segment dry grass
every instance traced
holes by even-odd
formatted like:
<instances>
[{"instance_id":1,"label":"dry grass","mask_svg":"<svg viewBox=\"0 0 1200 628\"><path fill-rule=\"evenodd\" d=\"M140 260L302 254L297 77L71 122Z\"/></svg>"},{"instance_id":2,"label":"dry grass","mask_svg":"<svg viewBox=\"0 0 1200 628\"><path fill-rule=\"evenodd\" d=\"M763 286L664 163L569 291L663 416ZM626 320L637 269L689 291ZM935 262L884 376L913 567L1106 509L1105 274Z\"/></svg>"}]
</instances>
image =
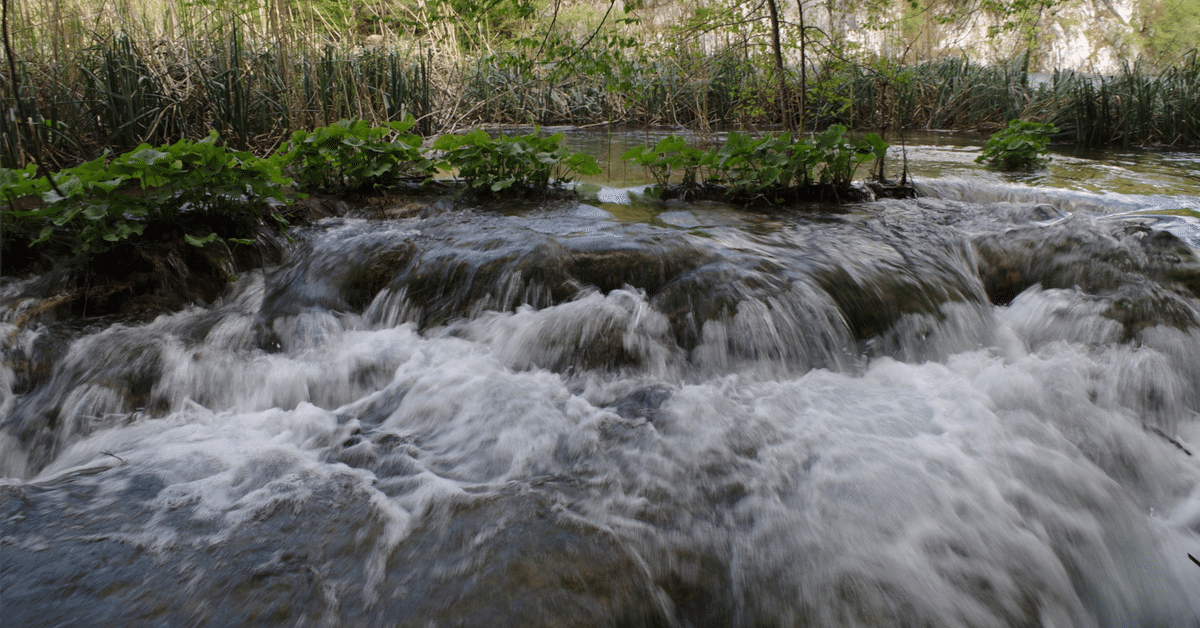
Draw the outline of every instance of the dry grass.
<instances>
[{"instance_id":1,"label":"dry grass","mask_svg":"<svg viewBox=\"0 0 1200 628\"><path fill-rule=\"evenodd\" d=\"M466 55L445 22L433 23L384 3L363 8L366 15L337 15L321 8L320 2L289 3L277 0L188 3L177 0L10 0L10 26L23 107L40 135L46 161L60 167L97 155L104 149L126 150L140 143L160 144L217 130L231 144L265 154L294 130L326 125L343 118L361 118L376 124L414 114L425 136L484 123L588 125L609 122L681 125L703 130L729 125L779 122L780 110L764 49L747 42L702 51L684 41L653 49L606 49L596 44L565 59L548 59L514 46L479 45ZM881 73L864 64L817 65L810 69L806 117L810 129L840 123L857 128L944 128L992 130L1016 117L1056 123L1066 138L1083 144L1154 143L1177 146L1200 144L1200 66L1194 56L1158 75L1132 64L1121 76L1098 78L1061 72L1049 85L1031 86L1020 63L987 68L952 59ZM8 115L0 123L0 165L15 166L28 162L31 127ZM0 98L6 111L15 110L7 68L0 69Z\"/></svg>"}]
</instances>

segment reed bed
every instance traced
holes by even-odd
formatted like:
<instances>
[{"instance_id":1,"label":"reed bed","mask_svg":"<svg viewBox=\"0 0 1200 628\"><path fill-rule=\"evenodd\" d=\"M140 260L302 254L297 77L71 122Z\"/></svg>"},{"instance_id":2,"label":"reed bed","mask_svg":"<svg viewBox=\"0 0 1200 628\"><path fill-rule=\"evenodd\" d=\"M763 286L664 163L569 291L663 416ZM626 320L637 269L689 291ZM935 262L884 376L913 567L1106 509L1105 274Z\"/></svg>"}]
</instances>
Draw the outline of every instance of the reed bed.
<instances>
[{"instance_id":1,"label":"reed bed","mask_svg":"<svg viewBox=\"0 0 1200 628\"><path fill-rule=\"evenodd\" d=\"M66 167L107 150L124 151L141 143L164 144L216 130L231 145L265 155L293 132L352 118L379 124L413 115L425 137L480 124L666 124L696 128L783 123L784 110L797 111L798 101L782 106L764 49L748 45L701 50L685 41L652 50L582 49L568 59L547 59L515 46L466 53L430 28L419 36L387 30L388 20L375 20L371 32L356 31L311 7L300 9L285 0L199 4L168 0L8 0L16 81L5 63L0 72L0 166L15 167L28 163L31 150L38 150L49 166ZM923 128L992 131L1017 118L1057 124L1060 138L1083 145L1200 146L1200 63L1194 54L1159 72L1133 62L1115 77L1059 72L1044 81L1031 81L1023 60L989 68L962 59L948 59L900 68L881 62L813 64L809 69L804 120L808 130L839 124L861 129ZM788 73L793 97L799 93L796 67Z\"/></svg>"},{"instance_id":2,"label":"reed bed","mask_svg":"<svg viewBox=\"0 0 1200 628\"><path fill-rule=\"evenodd\" d=\"M401 120L408 113L419 119L422 132L432 133L433 96L429 56L418 46L349 44L269 26L273 18L260 12L216 10L200 15L175 11L175 5L163 5L155 17L143 5L140 10L114 5L104 22L87 20L82 12L59 12L57 21L36 23L41 28L17 28L16 23L28 24L31 3L17 3L10 17L20 108L14 103L12 72L0 69L0 89L6 114L0 122L0 164L10 167L27 163L31 147L39 143L48 162L60 167L109 149L122 152L142 143L166 144L184 137L204 137L211 128L236 147L266 153L296 129L326 125L343 118L362 118L374 123ZM57 2L43 6L39 18L54 18Z\"/></svg>"},{"instance_id":3,"label":"reed bed","mask_svg":"<svg viewBox=\"0 0 1200 628\"><path fill-rule=\"evenodd\" d=\"M852 127L942 129L989 132L1004 127L1012 118L1054 123L1060 130L1057 139L1083 146L1144 145L1179 147L1200 145L1200 62L1194 52L1164 71L1154 71L1139 62L1128 63L1119 74L1107 77L1060 70L1047 78L1033 77L1024 69L1023 58L1006 65L985 67L958 58L925 63L884 73L856 67L832 77L822 77L826 83L835 84L844 107L834 108L829 99L816 101L811 110L813 124L842 123Z\"/></svg>"}]
</instances>

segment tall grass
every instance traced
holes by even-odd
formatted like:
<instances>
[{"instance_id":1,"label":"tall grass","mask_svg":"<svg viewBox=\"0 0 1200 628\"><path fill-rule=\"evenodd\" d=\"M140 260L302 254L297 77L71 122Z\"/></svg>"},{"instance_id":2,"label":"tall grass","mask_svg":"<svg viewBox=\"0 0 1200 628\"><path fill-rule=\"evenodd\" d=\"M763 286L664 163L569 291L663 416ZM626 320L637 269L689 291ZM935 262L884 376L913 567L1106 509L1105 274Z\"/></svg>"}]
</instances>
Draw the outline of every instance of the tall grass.
<instances>
[{"instance_id":1,"label":"tall grass","mask_svg":"<svg viewBox=\"0 0 1200 628\"><path fill-rule=\"evenodd\" d=\"M370 36L349 26L345 17L319 10L318 3L283 0L218 0L208 3L165 0L10 0L16 78L0 63L0 166L19 166L29 161L30 146L41 146L47 163L61 167L110 149L123 152L142 142L160 144L217 130L230 144L262 153L271 150L294 130L326 125L343 118L362 118L374 124L415 116L424 135L485 123L588 124L611 122L682 125L704 129L724 125L781 123L782 111L765 49L744 40L713 49L681 41L653 49L580 49L567 58L546 58L515 45L467 54L429 29L420 36L389 31L387 19L376 20ZM1200 63L1193 54L1161 73L1132 62L1119 75L1100 77L1060 71L1043 83L1031 82L1022 59L989 68L957 58L898 68L883 62L844 63L820 58L810 68L804 120L810 130L838 123L855 128L928 128L990 131L1016 118L1056 123L1065 138L1081 144L1200 145ZM13 87L33 125L18 119ZM386 16L396 9L378 2L374 15ZM792 95L800 92L792 71Z\"/></svg>"},{"instance_id":2,"label":"tall grass","mask_svg":"<svg viewBox=\"0 0 1200 628\"><path fill-rule=\"evenodd\" d=\"M409 113L423 120L423 130L431 132L432 95L428 58L418 49L399 45L371 46L336 42L315 32L298 32L293 28L298 19L282 4L260 3L255 10L240 10L237 6L197 9L192 5L102 4L103 13L85 13L79 5L12 1L16 10L10 20L18 78L19 95L51 162L60 166L110 148L120 152L143 142L161 144L187 137L202 137L212 128L237 147L268 151L293 130L327 124L342 118L361 118L376 122L400 120ZM0 165L13 166L27 162L31 128L17 119L10 74L0 70L0 106L5 114L0 122Z\"/></svg>"},{"instance_id":3,"label":"tall grass","mask_svg":"<svg viewBox=\"0 0 1200 628\"><path fill-rule=\"evenodd\" d=\"M1139 62L1128 63L1117 75L1099 76L1067 71L1054 72L1047 80L1032 80L1020 58L1006 65L988 67L972 64L963 59L947 59L881 73L860 65L823 79L836 86L839 99L817 99L811 110L817 124L841 123L853 126L974 130L991 131L1004 126L1011 118L1053 123L1061 130L1059 138L1084 146L1119 145L1156 145L1178 147L1200 145L1200 60L1194 52L1163 72L1154 72Z\"/></svg>"}]
</instances>

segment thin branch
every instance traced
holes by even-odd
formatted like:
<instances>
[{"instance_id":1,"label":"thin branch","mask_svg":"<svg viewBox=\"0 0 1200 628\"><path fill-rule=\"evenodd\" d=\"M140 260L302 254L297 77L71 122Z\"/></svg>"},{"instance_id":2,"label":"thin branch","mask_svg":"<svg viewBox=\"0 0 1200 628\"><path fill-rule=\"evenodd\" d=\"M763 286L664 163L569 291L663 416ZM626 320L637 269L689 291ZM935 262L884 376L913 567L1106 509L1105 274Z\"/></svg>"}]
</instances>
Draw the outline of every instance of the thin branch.
<instances>
[{"instance_id":1,"label":"thin branch","mask_svg":"<svg viewBox=\"0 0 1200 628\"><path fill-rule=\"evenodd\" d=\"M26 116L20 94L20 89L15 60L10 41L8 23L9 7L9 0L2 0L2 14L0 14L0 30L2 30L3 42L10 73L10 86L19 118L27 124L33 144L33 149L30 153L38 167L39 171L44 172L54 192L61 198L66 198L57 185L52 174L43 163L41 156L41 146L40 137L33 125L32 119Z\"/></svg>"},{"instance_id":2,"label":"thin branch","mask_svg":"<svg viewBox=\"0 0 1200 628\"><path fill-rule=\"evenodd\" d=\"M561 2L559 0L555 0L551 24L547 28L546 34L535 56L535 59L540 60L543 51L551 35L556 24L557 19Z\"/></svg>"},{"instance_id":3,"label":"thin branch","mask_svg":"<svg viewBox=\"0 0 1200 628\"><path fill-rule=\"evenodd\" d=\"M566 57L558 61L558 64L564 63L574 57L573 56L587 47L595 37L603 26L615 5L616 0L612 0L608 9L595 29L584 43L574 50Z\"/></svg>"}]
</instances>

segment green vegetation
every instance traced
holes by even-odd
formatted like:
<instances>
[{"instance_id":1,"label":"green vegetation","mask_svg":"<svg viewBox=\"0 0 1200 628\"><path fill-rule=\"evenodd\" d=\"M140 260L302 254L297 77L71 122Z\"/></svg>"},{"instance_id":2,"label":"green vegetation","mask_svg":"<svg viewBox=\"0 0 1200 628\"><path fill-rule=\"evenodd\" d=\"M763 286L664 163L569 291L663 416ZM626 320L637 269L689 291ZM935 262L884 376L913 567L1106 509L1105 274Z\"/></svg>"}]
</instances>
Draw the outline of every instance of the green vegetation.
<instances>
[{"instance_id":1,"label":"green vegetation","mask_svg":"<svg viewBox=\"0 0 1200 628\"><path fill-rule=\"evenodd\" d=\"M251 228L267 217L282 222L281 216L265 208L267 198L286 203L282 186L289 184L275 161L260 159L247 152L231 150L217 144L215 131L202 141L184 140L155 149L146 144L112 159L104 156L50 176L37 177L34 164L20 170L0 169L0 196L9 208L6 217L16 222L5 229L35 233L31 246L57 238L70 242L75 252L104 252L117 243L143 234L147 222L173 222L183 211L205 216L207 225L220 225L225 237L236 242L247 237ZM187 234L189 243L202 244L222 236L215 231L203 238Z\"/></svg>"},{"instance_id":2,"label":"green vegetation","mask_svg":"<svg viewBox=\"0 0 1200 628\"><path fill-rule=\"evenodd\" d=\"M193 230L187 242L245 241L248 226L275 220L266 200L284 198L280 190L358 192L429 180L438 166L458 171L471 195L488 198L542 194L555 180L596 171L593 160L563 151L556 136L490 137L482 131L460 132L487 123L540 125L627 122L710 129L718 125L780 124L787 133L759 137L735 132L719 149L699 150L676 138L628 157L647 167L663 189L676 180L695 186L724 186L743 199L787 198L780 191L812 185L846 187L860 164L883 155L884 137L905 128L1003 129L1010 119L1055 126L1057 139L1083 145L1121 144L1200 145L1200 60L1193 51L1157 67L1133 61L1112 77L1056 72L1049 81L1031 81L1029 70L1057 0L867 2L862 25L885 42L881 49L867 52L841 28L830 28L831 6L806 0L749 5L731 0L705 0L699 3L526 0L379 2L372 0L151 2L98 4L96 0L7 0L5 62L0 70L0 156L4 241L22 233L44 243L71 240L71 249L96 252L139 237L150 223L204 215L221 222L220 228ZM969 15L986 15L997 36L1014 42L1012 63L987 67L937 55L934 27ZM1194 9L1192 0L1169 7L1147 0L1135 21L1164 38ZM1009 168L1042 148L1029 138L1004 139L994 161ZM421 149L421 138L445 133L431 152ZM863 140L849 140L850 129L879 131Z\"/></svg>"},{"instance_id":3,"label":"green vegetation","mask_svg":"<svg viewBox=\"0 0 1200 628\"><path fill-rule=\"evenodd\" d=\"M1045 85L1030 81L1028 71L1056 0L888 1L865 3L863 27L885 42L880 52L865 51L842 30L818 26L832 19L829 6L807 0L750 7L732 0L706 0L700 3L527 0L380 2L369 0L274 1L222 0L194 3L160 0L98 4L98 0L10 0L11 61L0 72L0 166L22 169L36 152L54 170L75 165L108 151L125 152L141 144L162 145L216 131L233 147L265 156L298 131L329 126L338 119L362 120L375 129L412 117L412 131L427 137L487 124L590 124L602 122L679 125L705 129L718 125L782 124L790 130L813 130L838 125L888 134L907 127L995 131L1013 118L1053 123L1076 144L1200 145L1200 68L1194 55L1173 56L1159 68L1132 62L1117 76L1099 77L1060 72ZM934 28L967 16L985 15L1000 36L1014 40L1013 63L989 67L943 57ZM1159 35L1185 22L1148 0L1136 21ZM1190 12L1189 0L1170 10Z\"/></svg>"},{"instance_id":4,"label":"green vegetation","mask_svg":"<svg viewBox=\"0 0 1200 628\"><path fill-rule=\"evenodd\" d=\"M1146 35L1150 49L1159 55L1178 58L1194 50L1200 40L1200 0L1142 0L1134 18L1138 23L1139 29Z\"/></svg>"},{"instance_id":5,"label":"green vegetation","mask_svg":"<svg viewBox=\"0 0 1200 628\"><path fill-rule=\"evenodd\" d=\"M867 68L848 66L841 73L821 78L829 86L827 99L815 101L811 115L821 124L843 123L849 127L896 127L993 131L1006 127L1009 120L1018 119L1054 124L1060 131L1056 139L1081 146L1132 145L1194 146L1200 143L1200 61L1194 53L1163 72L1153 73L1144 64L1132 63L1114 76L1094 76L1068 71L1054 72L1046 82L1032 83L1020 59L1006 66L982 67L957 58L919 64L895 73L901 80L889 80Z\"/></svg>"},{"instance_id":6,"label":"green vegetation","mask_svg":"<svg viewBox=\"0 0 1200 628\"><path fill-rule=\"evenodd\" d=\"M827 186L836 193L848 191L855 172L861 164L873 159L882 161L889 145L877 134L869 133L861 140L848 138L846 126L834 125L810 138L794 139L790 132L758 138L732 131L723 144L705 151L691 146L682 138L672 135L662 139L654 146L638 146L627 151L622 158L645 168L655 181L660 195L669 187L676 172L681 173L680 184L686 188L697 186L697 178L711 190L719 185L723 197L744 202L764 201L770 203L786 202L814 185Z\"/></svg>"},{"instance_id":7,"label":"green vegetation","mask_svg":"<svg viewBox=\"0 0 1200 628\"><path fill-rule=\"evenodd\" d=\"M433 149L445 152L443 166L457 171L458 175L466 184L466 190L476 197L525 196L545 195L555 183L571 181L572 173L591 175L599 174L601 170L592 156L579 153L571 153L558 144L562 139L562 133L547 137L540 137L537 129L531 134L511 138L501 133L495 140L480 128L464 135L443 135L433 143Z\"/></svg>"},{"instance_id":8,"label":"green vegetation","mask_svg":"<svg viewBox=\"0 0 1200 628\"><path fill-rule=\"evenodd\" d=\"M1156 210L1145 212L1149 214L1185 217L1196 219L1200 219L1200 211L1184 208L1178 208L1180 209L1164 210Z\"/></svg>"},{"instance_id":9,"label":"green vegetation","mask_svg":"<svg viewBox=\"0 0 1200 628\"><path fill-rule=\"evenodd\" d=\"M1005 170L1031 169L1043 162L1043 156L1047 154L1047 147L1051 135L1059 130L1051 124L1017 120L1012 120L1006 128L991 135L986 143L982 154L976 158L976 163L987 163L993 167Z\"/></svg>"},{"instance_id":10,"label":"green vegetation","mask_svg":"<svg viewBox=\"0 0 1200 628\"><path fill-rule=\"evenodd\" d=\"M384 127L371 127L364 121L343 121L308 132L297 131L287 145L266 159L220 145L215 131L202 141L183 140L156 148L145 144L109 160L107 155L49 176L38 176L35 163L21 169L0 168L0 197L5 203L5 240L14 240L17 234L31 234L30 247L56 239L78 253L102 253L118 243L143 236L149 223L170 224L199 217L210 230L203 234L178 233L189 244L200 247L215 241L250 245L254 229L267 221L286 227L286 219L267 204L270 199L283 206L291 202L284 189L294 183L308 191L340 192L385 187L407 180L419 185L429 182L440 167L458 172L467 190L480 197L543 196L576 173L589 175L601 172L592 156L570 152L559 145L561 134L541 138L538 132L512 138L502 135L494 139L481 130L438 138L431 151L444 153L436 164L430 152L421 151L422 138L406 132L415 122L412 118Z\"/></svg>"},{"instance_id":11,"label":"green vegetation","mask_svg":"<svg viewBox=\"0 0 1200 628\"><path fill-rule=\"evenodd\" d=\"M276 153L274 159L304 190L360 190L393 185L403 179L423 181L433 177L437 170L433 161L421 152L421 136L406 132L415 125L415 120L409 115L404 121L390 123L384 127L373 127L365 120L345 120L310 131L294 131L289 142Z\"/></svg>"}]
</instances>

